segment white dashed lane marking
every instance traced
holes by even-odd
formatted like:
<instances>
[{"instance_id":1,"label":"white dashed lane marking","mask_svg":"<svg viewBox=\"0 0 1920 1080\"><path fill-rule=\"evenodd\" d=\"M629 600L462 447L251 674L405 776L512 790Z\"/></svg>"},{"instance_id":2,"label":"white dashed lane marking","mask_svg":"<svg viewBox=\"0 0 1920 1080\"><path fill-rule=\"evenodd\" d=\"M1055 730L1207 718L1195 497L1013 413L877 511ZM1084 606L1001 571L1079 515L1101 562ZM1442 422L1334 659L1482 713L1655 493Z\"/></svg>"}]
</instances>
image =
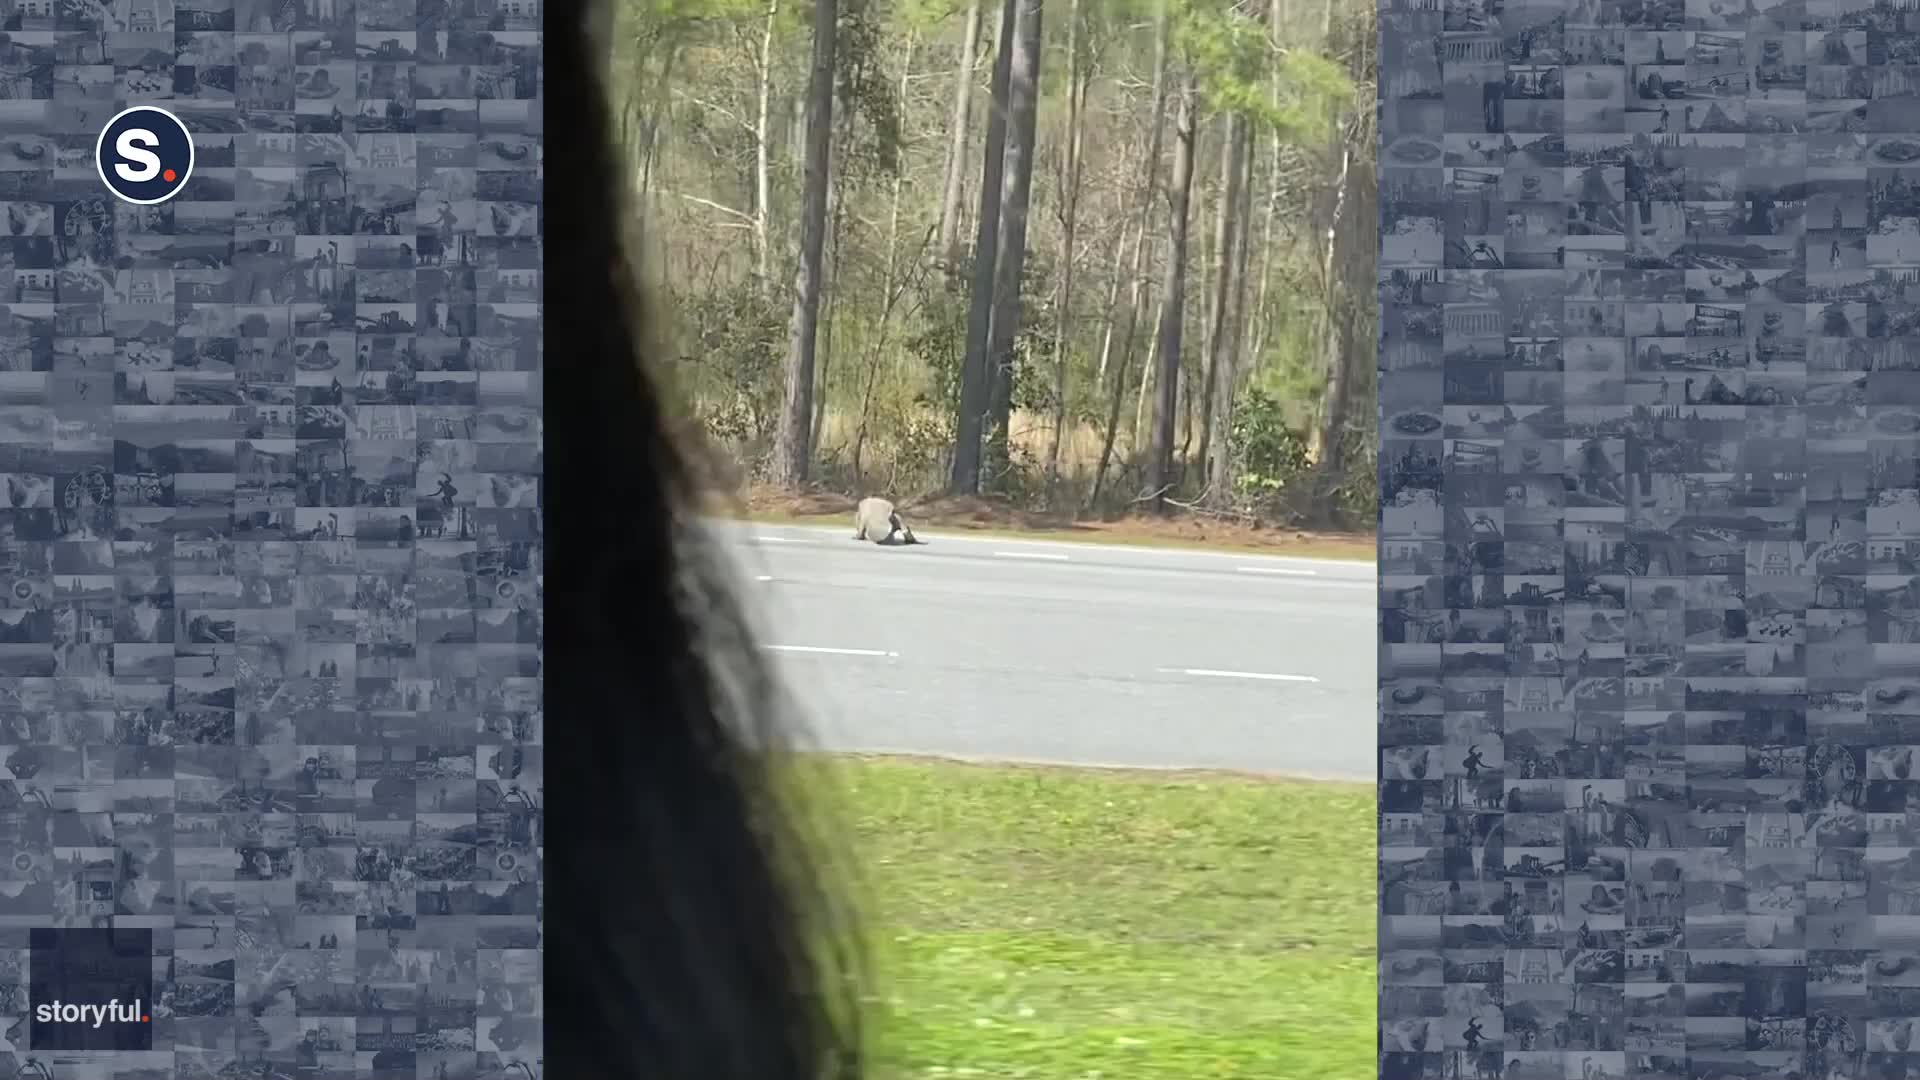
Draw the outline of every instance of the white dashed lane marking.
<instances>
[{"instance_id":1,"label":"white dashed lane marking","mask_svg":"<svg viewBox=\"0 0 1920 1080\"><path fill-rule=\"evenodd\" d=\"M1220 678L1266 681L1319 683L1319 678L1307 675L1251 672L1211 669L1178 669L1164 668L1159 670L1163 673L1180 674L1195 677Z\"/></svg>"},{"instance_id":2,"label":"white dashed lane marking","mask_svg":"<svg viewBox=\"0 0 1920 1080\"><path fill-rule=\"evenodd\" d=\"M768 645L762 647L770 651L806 654L835 655L889 658L897 658L899 654L892 651L794 645Z\"/></svg>"}]
</instances>

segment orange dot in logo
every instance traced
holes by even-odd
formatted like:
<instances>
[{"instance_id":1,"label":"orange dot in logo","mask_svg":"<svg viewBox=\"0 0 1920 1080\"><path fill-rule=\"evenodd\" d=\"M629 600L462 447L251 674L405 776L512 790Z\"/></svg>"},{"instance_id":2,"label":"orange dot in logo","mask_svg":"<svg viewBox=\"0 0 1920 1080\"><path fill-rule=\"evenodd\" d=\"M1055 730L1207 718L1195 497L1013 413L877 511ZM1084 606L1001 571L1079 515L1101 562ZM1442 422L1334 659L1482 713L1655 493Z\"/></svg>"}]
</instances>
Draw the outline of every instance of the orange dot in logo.
<instances>
[{"instance_id":1,"label":"orange dot in logo","mask_svg":"<svg viewBox=\"0 0 1920 1080\"><path fill-rule=\"evenodd\" d=\"M165 169L162 174L163 180L170 183L174 181L177 177L175 170L169 169Z\"/></svg>"}]
</instances>

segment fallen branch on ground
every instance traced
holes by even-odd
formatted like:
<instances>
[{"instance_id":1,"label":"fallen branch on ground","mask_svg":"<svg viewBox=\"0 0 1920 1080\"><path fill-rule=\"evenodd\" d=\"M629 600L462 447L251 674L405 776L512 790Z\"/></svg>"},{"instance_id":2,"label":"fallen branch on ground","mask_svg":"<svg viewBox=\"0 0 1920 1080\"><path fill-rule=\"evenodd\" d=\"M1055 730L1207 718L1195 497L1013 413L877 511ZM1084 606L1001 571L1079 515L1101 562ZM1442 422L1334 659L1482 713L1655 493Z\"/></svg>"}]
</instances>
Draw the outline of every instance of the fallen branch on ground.
<instances>
[{"instance_id":1,"label":"fallen branch on ground","mask_svg":"<svg viewBox=\"0 0 1920 1080\"><path fill-rule=\"evenodd\" d=\"M1241 510L1223 510L1207 507L1198 502L1190 503L1168 498L1166 503L1195 514L1218 519L1231 521L1240 524L1251 524L1257 522L1257 517L1249 512Z\"/></svg>"}]
</instances>

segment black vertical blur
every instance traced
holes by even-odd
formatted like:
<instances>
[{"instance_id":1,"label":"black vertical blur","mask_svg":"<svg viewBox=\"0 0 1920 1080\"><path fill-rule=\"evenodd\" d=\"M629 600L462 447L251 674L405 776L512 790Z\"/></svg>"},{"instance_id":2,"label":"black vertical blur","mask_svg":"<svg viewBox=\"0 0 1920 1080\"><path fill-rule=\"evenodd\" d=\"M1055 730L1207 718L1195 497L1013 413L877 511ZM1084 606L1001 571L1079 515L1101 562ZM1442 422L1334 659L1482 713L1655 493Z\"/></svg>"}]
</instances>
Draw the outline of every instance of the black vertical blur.
<instances>
[{"instance_id":1,"label":"black vertical blur","mask_svg":"<svg viewBox=\"0 0 1920 1080\"><path fill-rule=\"evenodd\" d=\"M545 448L544 686L549 787L544 860L545 1063L548 1077L637 1077L683 1080L815 1080L860 1074L844 1009L828 1004L851 992L832 954L819 951L823 890L802 859L798 824L776 795L765 756L748 750L770 742L773 700L724 581L685 512L691 493L685 461L668 442L662 399L638 362L648 335L618 243L629 214L597 74L602 66L584 31L587 4L564 0L546 7L544 220Z\"/></svg>"}]
</instances>

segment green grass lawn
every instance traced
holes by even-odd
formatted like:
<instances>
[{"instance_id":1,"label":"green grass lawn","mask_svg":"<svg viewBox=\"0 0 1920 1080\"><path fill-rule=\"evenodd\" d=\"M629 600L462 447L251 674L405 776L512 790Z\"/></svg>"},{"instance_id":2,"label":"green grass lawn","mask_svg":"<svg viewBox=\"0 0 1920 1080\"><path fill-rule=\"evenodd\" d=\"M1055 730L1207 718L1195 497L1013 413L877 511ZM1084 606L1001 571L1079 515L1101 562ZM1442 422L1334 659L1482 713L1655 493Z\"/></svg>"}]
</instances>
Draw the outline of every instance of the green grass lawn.
<instances>
[{"instance_id":1,"label":"green grass lawn","mask_svg":"<svg viewBox=\"0 0 1920 1080\"><path fill-rule=\"evenodd\" d=\"M1023 1077L1045 1080L1259 1077L1265 1080L1358 1080L1375 1074L1374 792L1363 785L873 759L838 759L843 816L863 865L869 935L882 998L873 1015L878 1077Z\"/></svg>"}]
</instances>

